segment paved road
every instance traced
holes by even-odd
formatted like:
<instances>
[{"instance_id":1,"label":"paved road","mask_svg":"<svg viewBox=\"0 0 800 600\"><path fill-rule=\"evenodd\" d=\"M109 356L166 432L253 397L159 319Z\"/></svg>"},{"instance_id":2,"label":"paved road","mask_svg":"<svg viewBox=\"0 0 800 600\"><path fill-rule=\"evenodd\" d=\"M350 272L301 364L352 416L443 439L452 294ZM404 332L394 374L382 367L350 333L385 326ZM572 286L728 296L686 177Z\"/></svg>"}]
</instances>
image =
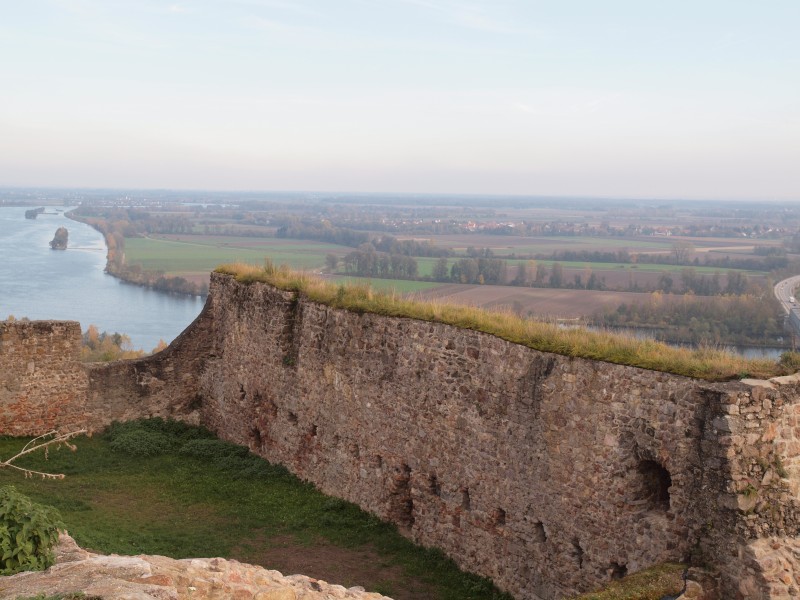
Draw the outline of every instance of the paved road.
<instances>
[{"instance_id":1,"label":"paved road","mask_svg":"<svg viewBox=\"0 0 800 600\"><path fill-rule=\"evenodd\" d=\"M795 288L800 287L800 276L794 276L777 283L774 287L774 292L776 297L779 301L787 314L790 314L792 308L800 305L794 303L789 299L793 296Z\"/></svg>"}]
</instances>

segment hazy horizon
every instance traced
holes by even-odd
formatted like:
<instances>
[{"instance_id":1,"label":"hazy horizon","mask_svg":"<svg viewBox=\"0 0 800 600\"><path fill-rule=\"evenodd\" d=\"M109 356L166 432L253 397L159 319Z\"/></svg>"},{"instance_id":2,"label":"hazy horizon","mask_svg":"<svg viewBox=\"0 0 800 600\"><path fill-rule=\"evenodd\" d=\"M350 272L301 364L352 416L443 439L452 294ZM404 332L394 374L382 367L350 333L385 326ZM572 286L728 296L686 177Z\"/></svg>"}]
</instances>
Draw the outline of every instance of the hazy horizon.
<instances>
[{"instance_id":1,"label":"hazy horizon","mask_svg":"<svg viewBox=\"0 0 800 600\"><path fill-rule=\"evenodd\" d=\"M35 0L6 7L0 29L0 47L9 59L0 64L7 93L0 97L0 187L22 187L362 193L449 194L647 200L800 200L800 171L794 164L800 152L800 45L793 28L800 19L800 3L782 0L763 6L741 1L676 2L657 7L628 0L555 2L430 0L344 0L334 5L317 0L142 1L134 3L94 0Z\"/></svg>"},{"instance_id":2,"label":"hazy horizon","mask_svg":"<svg viewBox=\"0 0 800 600\"><path fill-rule=\"evenodd\" d=\"M0 206L4 201L3 194L15 192L54 192L80 195L113 193L124 194L164 194L168 195L181 194L202 196L191 200L201 201L204 194L211 196L233 196L256 195L260 197L243 200L250 201L289 199L293 197L305 197L310 200L374 200L384 198L460 200L466 201L473 200L505 199L517 202L529 201L545 205L549 202L562 200L601 205L616 202L627 204L641 203L678 204L701 203L716 204L720 203L751 204L774 204L783 205L800 203L800 197L783 199L763 198L701 198L693 197L605 196L549 194L453 192L397 191L374 190L368 191L338 190L295 190L212 188L121 187L65 186L0 185ZM76 197L75 202L88 199ZM70 198L58 198L59 201L66 201Z\"/></svg>"}]
</instances>

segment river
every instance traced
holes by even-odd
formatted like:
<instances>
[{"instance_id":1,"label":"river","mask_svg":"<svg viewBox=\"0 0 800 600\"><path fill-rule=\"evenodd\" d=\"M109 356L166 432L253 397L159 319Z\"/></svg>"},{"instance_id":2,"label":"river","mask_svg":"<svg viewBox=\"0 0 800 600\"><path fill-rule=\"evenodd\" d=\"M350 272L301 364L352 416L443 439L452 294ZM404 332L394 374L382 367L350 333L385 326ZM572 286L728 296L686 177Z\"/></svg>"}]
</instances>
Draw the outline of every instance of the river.
<instances>
[{"instance_id":1,"label":"river","mask_svg":"<svg viewBox=\"0 0 800 600\"><path fill-rule=\"evenodd\" d=\"M106 248L102 235L89 226L66 218L62 207L49 207L33 221L24 217L27 207L0 207L0 320L12 315L16 318L78 320L84 330L92 323L101 331L125 333L129 336L135 349L153 350L161 339L169 343L194 320L202 308L203 300L197 297L177 296L125 283L104 273ZM59 226L67 227L69 234L68 248L64 251L50 250L49 243Z\"/></svg>"}]
</instances>

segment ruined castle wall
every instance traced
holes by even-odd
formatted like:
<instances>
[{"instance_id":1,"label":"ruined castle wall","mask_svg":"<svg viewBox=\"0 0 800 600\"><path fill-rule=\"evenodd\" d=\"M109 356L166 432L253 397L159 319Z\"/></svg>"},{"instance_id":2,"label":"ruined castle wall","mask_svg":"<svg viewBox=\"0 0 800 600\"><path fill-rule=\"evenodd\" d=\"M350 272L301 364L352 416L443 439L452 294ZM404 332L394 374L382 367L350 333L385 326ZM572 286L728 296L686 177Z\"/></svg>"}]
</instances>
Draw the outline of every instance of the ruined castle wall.
<instances>
[{"instance_id":1,"label":"ruined castle wall","mask_svg":"<svg viewBox=\"0 0 800 600\"><path fill-rule=\"evenodd\" d=\"M720 410L724 389L686 378L616 365L541 353L485 334L435 323L346 312L311 302L261 284L241 285L224 276L214 276L215 357L203 377L203 422L223 437L247 445L270 460L281 462L328 493L345 498L402 526L417 542L442 548L462 566L488 576L519 598L557 598L662 561L687 559L709 527L723 533L735 527L735 498L718 507L718 496L725 493L725 469L705 468L713 434L711 409Z\"/></svg>"},{"instance_id":2,"label":"ruined castle wall","mask_svg":"<svg viewBox=\"0 0 800 600\"><path fill-rule=\"evenodd\" d=\"M800 478L800 378L796 375L766 381L746 380L740 384L729 384L725 393L720 395L721 413L712 423L714 436L708 441L709 449L715 449L725 473L725 493L719 496L717 506L733 509L727 513L735 518L721 532L710 529L706 541L711 560L721 571L725 598L748 599L787 599L800 597L800 504L798 497Z\"/></svg>"},{"instance_id":3,"label":"ruined castle wall","mask_svg":"<svg viewBox=\"0 0 800 600\"><path fill-rule=\"evenodd\" d=\"M82 428L85 422L85 410L88 382L86 375L79 362L81 334L79 323L67 321L0 321L0 433L7 435L37 435L59 428L75 430Z\"/></svg>"},{"instance_id":4,"label":"ruined castle wall","mask_svg":"<svg viewBox=\"0 0 800 600\"><path fill-rule=\"evenodd\" d=\"M209 317L210 301L199 317L166 350L145 359L86 364L80 361L81 332L80 323L69 321L0 322L0 435L39 435L51 430L72 431L78 430L99 431L112 422L151 417L174 418L197 424L199 420L198 374L202 372L208 358L212 328Z\"/></svg>"},{"instance_id":5,"label":"ruined castle wall","mask_svg":"<svg viewBox=\"0 0 800 600\"><path fill-rule=\"evenodd\" d=\"M83 366L79 362L80 327L72 322L0 323L0 434L37 434L53 428L98 430L112 421L159 416L205 424L222 436L286 466L330 494L345 498L395 523L418 542L441 548L464 568L489 576L520 599L556 599L665 560L687 560L715 566L722 575L722 597L753 600L800 597L800 377L714 384L658 372L538 352L485 334L435 323L349 312L324 306L262 284L238 284L230 276L212 276L212 295L198 319L162 353L142 360Z\"/></svg>"},{"instance_id":6,"label":"ruined castle wall","mask_svg":"<svg viewBox=\"0 0 800 600\"><path fill-rule=\"evenodd\" d=\"M198 380L210 355L212 324L209 317L212 304L210 299L201 313L189 327L164 350L152 356L141 359L89 364L85 366L89 382L86 410L88 417L88 428L94 431L102 429L114 421L126 421L140 418L161 417L181 420L194 424L199 424L199 411Z\"/></svg>"}]
</instances>

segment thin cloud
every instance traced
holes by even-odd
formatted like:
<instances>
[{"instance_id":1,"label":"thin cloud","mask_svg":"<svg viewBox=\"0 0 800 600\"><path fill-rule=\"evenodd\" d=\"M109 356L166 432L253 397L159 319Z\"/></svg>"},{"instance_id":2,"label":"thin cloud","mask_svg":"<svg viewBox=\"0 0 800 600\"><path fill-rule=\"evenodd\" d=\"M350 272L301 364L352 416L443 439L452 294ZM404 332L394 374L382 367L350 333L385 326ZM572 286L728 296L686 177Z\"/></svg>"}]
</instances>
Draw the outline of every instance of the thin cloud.
<instances>
[{"instance_id":1,"label":"thin cloud","mask_svg":"<svg viewBox=\"0 0 800 600\"><path fill-rule=\"evenodd\" d=\"M297 2L292 2L281 0L231 0L232 3L247 6L277 10L294 13L307 16L320 17L324 14L317 10L301 4Z\"/></svg>"},{"instance_id":2,"label":"thin cloud","mask_svg":"<svg viewBox=\"0 0 800 600\"><path fill-rule=\"evenodd\" d=\"M452 24L468 29L498 34L511 35L541 35L542 32L529 27L525 27L489 12L485 7L470 3L448 0L398 0L403 3L413 5L438 14L443 19Z\"/></svg>"},{"instance_id":3,"label":"thin cloud","mask_svg":"<svg viewBox=\"0 0 800 600\"><path fill-rule=\"evenodd\" d=\"M279 20L265 18L251 15L243 19L244 25L249 28L276 34L292 37L306 37L314 34L318 31L313 27L293 25Z\"/></svg>"}]
</instances>

